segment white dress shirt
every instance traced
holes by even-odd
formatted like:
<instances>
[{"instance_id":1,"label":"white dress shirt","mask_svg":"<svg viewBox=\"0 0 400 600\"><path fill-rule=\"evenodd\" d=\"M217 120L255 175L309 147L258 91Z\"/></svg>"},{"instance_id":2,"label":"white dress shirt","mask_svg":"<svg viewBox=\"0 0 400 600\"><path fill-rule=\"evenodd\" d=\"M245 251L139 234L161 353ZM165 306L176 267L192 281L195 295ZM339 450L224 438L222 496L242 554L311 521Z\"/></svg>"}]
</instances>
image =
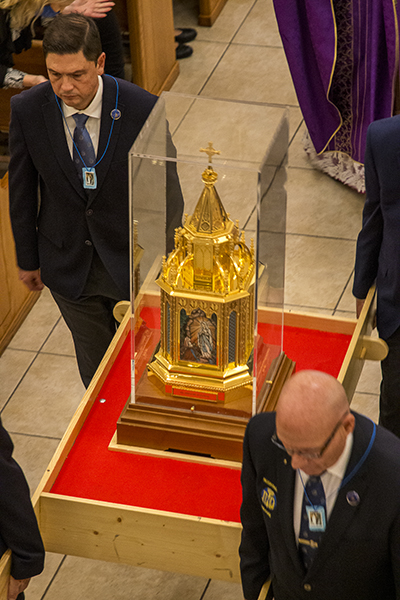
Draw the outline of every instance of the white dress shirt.
<instances>
[{"instance_id":1,"label":"white dress shirt","mask_svg":"<svg viewBox=\"0 0 400 600\"><path fill-rule=\"evenodd\" d=\"M100 126L102 106L103 84L102 77L98 76L99 83L97 91L92 101L86 109L82 110L78 110L67 105L62 101L62 108L64 115L64 129L69 150L72 158L73 156L73 137L76 124L72 115L79 113L90 116L86 122L86 128L90 135L97 158L97 155L100 131Z\"/></svg>"},{"instance_id":2,"label":"white dress shirt","mask_svg":"<svg viewBox=\"0 0 400 600\"><path fill-rule=\"evenodd\" d=\"M334 465L328 468L321 476L321 480L324 489L326 500L326 517L328 521L334 506L351 454L353 443L353 432L347 435L345 447L341 455ZM296 476L294 498L294 506L293 521L296 543L298 541L300 530L302 506L304 493L303 483L305 487L310 476L300 470L296 470Z\"/></svg>"}]
</instances>

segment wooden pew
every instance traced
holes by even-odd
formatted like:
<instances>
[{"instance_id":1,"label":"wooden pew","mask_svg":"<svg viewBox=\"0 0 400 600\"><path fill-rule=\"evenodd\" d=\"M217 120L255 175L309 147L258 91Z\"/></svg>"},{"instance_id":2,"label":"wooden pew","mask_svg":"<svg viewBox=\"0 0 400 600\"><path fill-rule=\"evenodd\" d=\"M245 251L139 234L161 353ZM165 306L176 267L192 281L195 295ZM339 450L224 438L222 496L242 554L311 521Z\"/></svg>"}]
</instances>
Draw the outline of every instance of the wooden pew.
<instances>
[{"instance_id":1,"label":"wooden pew","mask_svg":"<svg viewBox=\"0 0 400 600\"><path fill-rule=\"evenodd\" d=\"M198 21L199 25L204 26L212 26L215 21L222 10L227 1L228 0L199 0L199 14Z\"/></svg>"},{"instance_id":2,"label":"wooden pew","mask_svg":"<svg viewBox=\"0 0 400 600\"><path fill-rule=\"evenodd\" d=\"M30 292L28 289L19 279L14 243L9 215L8 202L8 178L6 174L0 182L0 276L2 283L2 291L0 295L0 356L39 297L41 293L35 292Z\"/></svg>"},{"instance_id":3,"label":"wooden pew","mask_svg":"<svg viewBox=\"0 0 400 600\"><path fill-rule=\"evenodd\" d=\"M28 50L14 56L15 67L25 72L34 74L47 76L47 72L43 55L42 46L42 42L39 40L33 40L32 47ZM12 96L21 92L21 89L0 89L0 131L8 131L9 127L10 113L10 100Z\"/></svg>"}]
</instances>

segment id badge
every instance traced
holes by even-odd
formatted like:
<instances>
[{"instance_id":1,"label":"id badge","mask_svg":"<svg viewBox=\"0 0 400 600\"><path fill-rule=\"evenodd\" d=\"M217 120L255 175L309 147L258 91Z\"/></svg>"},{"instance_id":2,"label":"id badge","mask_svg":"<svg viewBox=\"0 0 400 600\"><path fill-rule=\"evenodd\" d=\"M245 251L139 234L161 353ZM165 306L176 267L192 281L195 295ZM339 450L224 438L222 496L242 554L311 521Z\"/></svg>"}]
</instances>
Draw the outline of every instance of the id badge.
<instances>
[{"instance_id":1,"label":"id badge","mask_svg":"<svg viewBox=\"0 0 400 600\"><path fill-rule=\"evenodd\" d=\"M306 508L308 519L309 530L311 531L324 532L326 528L326 521L325 510L324 506L306 506Z\"/></svg>"},{"instance_id":2,"label":"id badge","mask_svg":"<svg viewBox=\"0 0 400 600\"><path fill-rule=\"evenodd\" d=\"M87 168L82 168L82 172L83 186L86 189L96 189L97 187L97 179L95 169L94 167L85 167Z\"/></svg>"}]
</instances>

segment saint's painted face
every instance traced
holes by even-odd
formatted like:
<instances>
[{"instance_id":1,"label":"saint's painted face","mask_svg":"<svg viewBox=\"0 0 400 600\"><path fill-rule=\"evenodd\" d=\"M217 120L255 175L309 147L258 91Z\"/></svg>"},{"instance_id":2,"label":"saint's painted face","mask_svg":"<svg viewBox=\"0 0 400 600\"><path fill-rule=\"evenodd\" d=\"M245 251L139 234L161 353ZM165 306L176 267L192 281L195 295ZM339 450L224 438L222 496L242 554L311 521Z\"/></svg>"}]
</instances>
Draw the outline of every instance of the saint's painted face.
<instances>
[{"instance_id":1,"label":"saint's painted face","mask_svg":"<svg viewBox=\"0 0 400 600\"><path fill-rule=\"evenodd\" d=\"M105 54L103 52L99 57L96 64L94 61L88 61L82 51L75 54L69 54L61 55L53 53L49 53L46 58L46 64L48 71L50 83L56 95L64 101L66 105L70 106L79 110L84 110L90 103L93 99L98 89L98 76L104 73Z\"/></svg>"}]
</instances>

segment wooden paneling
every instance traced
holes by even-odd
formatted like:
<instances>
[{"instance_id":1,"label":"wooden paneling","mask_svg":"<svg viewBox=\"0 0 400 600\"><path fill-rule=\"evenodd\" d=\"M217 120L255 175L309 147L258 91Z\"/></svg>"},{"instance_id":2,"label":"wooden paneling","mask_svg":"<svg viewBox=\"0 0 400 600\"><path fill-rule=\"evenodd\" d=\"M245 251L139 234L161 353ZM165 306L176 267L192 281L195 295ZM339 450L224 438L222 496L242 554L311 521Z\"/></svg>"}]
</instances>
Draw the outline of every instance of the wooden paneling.
<instances>
[{"instance_id":1,"label":"wooden paneling","mask_svg":"<svg viewBox=\"0 0 400 600\"><path fill-rule=\"evenodd\" d=\"M36 292L30 292L26 286L19 280L16 260L14 243L9 216L8 199L8 179L7 175L0 181L0 277L3 285L0 297L0 356L4 350L38 298L40 294Z\"/></svg>"},{"instance_id":2,"label":"wooden paneling","mask_svg":"<svg viewBox=\"0 0 400 600\"><path fill-rule=\"evenodd\" d=\"M179 66L175 56L174 29L172 5L172 0L126 0L127 15L129 27L132 70L134 83L155 94L159 94L165 90L169 90L179 74Z\"/></svg>"},{"instance_id":3,"label":"wooden paneling","mask_svg":"<svg viewBox=\"0 0 400 600\"><path fill-rule=\"evenodd\" d=\"M215 21L225 5L228 0L199 0L199 14L198 21L199 25L204 26L212 26Z\"/></svg>"}]
</instances>

